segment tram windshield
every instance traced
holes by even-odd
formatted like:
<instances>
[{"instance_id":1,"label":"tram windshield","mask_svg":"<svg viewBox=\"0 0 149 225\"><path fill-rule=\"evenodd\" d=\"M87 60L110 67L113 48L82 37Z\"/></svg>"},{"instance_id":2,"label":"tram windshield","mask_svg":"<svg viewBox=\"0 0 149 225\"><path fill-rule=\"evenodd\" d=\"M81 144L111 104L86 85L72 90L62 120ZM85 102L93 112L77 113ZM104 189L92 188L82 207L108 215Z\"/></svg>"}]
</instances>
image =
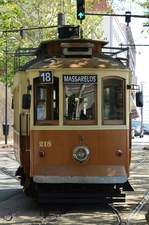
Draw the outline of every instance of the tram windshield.
<instances>
[{"instance_id":1,"label":"tram windshield","mask_svg":"<svg viewBox=\"0 0 149 225\"><path fill-rule=\"evenodd\" d=\"M64 87L64 97L65 95L64 102L64 121L70 123L70 124L74 122L75 123L78 121L79 124L82 124L81 121L88 123L87 121L92 121L92 123L95 123L96 116L95 112L96 100L96 84L92 83L88 83L90 84L65 84Z\"/></svg>"},{"instance_id":2,"label":"tram windshield","mask_svg":"<svg viewBox=\"0 0 149 225\"><path fill-rule=\"evenodd\" d=\"M104 78L103 81L103 101L102 106L103 104L102 110L103 108L102 114L102 118L103 124L107 125L110 124L125 124L125 90L124 92L125 83L124 79L120 78Z\"/></svg>"}]
</instances>

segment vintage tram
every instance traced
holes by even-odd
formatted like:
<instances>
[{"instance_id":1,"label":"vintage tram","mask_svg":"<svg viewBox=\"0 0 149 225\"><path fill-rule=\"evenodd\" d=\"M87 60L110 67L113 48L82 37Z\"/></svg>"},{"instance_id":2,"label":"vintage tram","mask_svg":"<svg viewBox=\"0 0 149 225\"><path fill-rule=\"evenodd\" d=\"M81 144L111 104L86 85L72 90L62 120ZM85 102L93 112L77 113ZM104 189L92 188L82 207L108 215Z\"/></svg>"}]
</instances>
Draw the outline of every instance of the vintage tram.
<instances>
[{"instance_id":1,"label":"vintage tram","mask_svg":"<svg viewBox=\"0 0 149 225\"><path fill-rule=\"evenodd\" d=\"M117 54L127 50L125 49L109 49L105 47L106 42L88 39L72 38L61 38L59 39L42 42L35 53L36 58L28 62L23 66L19 68L14 77L13 101L14 107L14 147L17 160L21 163L15 175L19 176L24 189L28 193L37 193L42 196L47 192L51 201L56 199L55 194L64 201L69 200L73 196L81 198L86 194L91 199L97 200L97 196L107 197L113 200L113 197L124 198L123 191L132 189L128 181L131 155L130 141L131 143L130 121L131 109L130 104L131 92L130 88L131 84L131 72L127 65L127 61L122 57L118 58Z\"/></svg>"}]
</instances>

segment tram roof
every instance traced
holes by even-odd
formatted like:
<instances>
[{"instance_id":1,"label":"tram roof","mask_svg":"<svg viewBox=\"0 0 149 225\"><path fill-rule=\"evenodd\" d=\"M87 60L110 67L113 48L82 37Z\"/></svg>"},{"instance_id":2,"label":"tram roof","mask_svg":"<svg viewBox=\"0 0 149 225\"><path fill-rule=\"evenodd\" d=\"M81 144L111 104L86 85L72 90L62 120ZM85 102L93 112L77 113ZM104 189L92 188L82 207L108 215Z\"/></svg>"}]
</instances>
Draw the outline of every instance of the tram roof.
<instances>
[{"instance_id":1,"label":"tram roof","mask_svg":"<svg viewBox=\"0 0 149 225\"><path fill-rule=\"evenodd\" d=\"M51 40L45 41L40 44L38 48L34 49L27 49L27 52L25 49L21 49L17 52L16 57L24 56L32 56L37 57L29 61L24 65L18 67L19 70L36 69L41 68L45 68L49 67L54 69L65 68L113 68L127 68L128 61L127 57L119 57L119 54L123 54L128 49L124 48L118 48L104 47L108 43L104 41L93 40L89 39L59 39L55 40ZM64 55L64 49L71 49L72 53L69 53L69 55ZM90 53L86 54L87 49L91 49ZM78 53L82 51L82 54ZM74 54L74 49L75 51L75 57Z\"/></svg>"},{"instance_id":2,"label":"tram roof","mask_svg":"<svg viewBox=\"0 0 149 225\"><path fill-rule=\"evenodd\" d=\"M96 58L98 57L86 58L51 58L41 59L41 60L34 63L26 68L27 69L34 69L45 68L50 67L51 69L68 68L107 68L121 68L123 69L127 67L120 61L107 56L108 57L102 57Z\"/></svg>"},{"instance_id":3,"label":"tram roof","mask_svg":"<svg viewBox=\"0 0 149 225\"><path fill-rule=\"evenodd\" d=\"M86 43L90 43L95 45L95 47L100 46L100 48L101 48L107 44L108 42L100 40L86 39L75 38L69 39L71 38L68 38L64 39L58 39L48 40L41 42L38 48L38 49L37 53L40 49L44 48L44 46L53 46L51 47L59 46L63 43L81 43L79 44Z\"/></svg>"}]
</instances>

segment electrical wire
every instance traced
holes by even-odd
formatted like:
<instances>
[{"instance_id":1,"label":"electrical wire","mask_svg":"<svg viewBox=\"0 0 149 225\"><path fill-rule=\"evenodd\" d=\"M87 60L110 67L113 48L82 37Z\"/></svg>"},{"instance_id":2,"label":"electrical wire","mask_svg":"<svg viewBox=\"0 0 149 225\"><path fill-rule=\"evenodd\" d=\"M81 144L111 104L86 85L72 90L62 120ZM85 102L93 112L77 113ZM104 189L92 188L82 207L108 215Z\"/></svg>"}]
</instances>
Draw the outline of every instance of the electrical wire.
<instances>
[{"instance_id":1,"label":"electrical wire","mask_svg":"<svg viewBox=\"0 0 149 225\"><path fill-rule=\"evenodd\" d=\"M126 223L122 223L122 220L118 211L115 207L110 204L106 204L109 205L107 206L111 208L113 212L117 215L118 220L118 224L116 225L124 225Z\"/></svg>"}]
</instances>

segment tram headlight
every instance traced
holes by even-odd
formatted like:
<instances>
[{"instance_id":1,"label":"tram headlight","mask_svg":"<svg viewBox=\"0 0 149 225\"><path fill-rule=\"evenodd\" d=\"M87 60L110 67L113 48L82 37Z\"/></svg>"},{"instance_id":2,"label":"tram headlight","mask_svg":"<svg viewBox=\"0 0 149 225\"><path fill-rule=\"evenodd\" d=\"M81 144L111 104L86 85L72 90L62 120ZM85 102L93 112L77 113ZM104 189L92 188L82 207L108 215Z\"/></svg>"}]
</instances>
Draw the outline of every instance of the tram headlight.
<instances>
[{"instance_id":1,"label":"tram headlight","mask_svg":"<svg viewBox=\"0 0 149 225\"><path fill-rule=\"evenodd\" d=\"M83 145L78 145L80 146L75 147L73 151L73 158L78 161L81 162L85 161L89 158L90 152L90 151L87 147Z\"/></svg>"}]
</instances>

